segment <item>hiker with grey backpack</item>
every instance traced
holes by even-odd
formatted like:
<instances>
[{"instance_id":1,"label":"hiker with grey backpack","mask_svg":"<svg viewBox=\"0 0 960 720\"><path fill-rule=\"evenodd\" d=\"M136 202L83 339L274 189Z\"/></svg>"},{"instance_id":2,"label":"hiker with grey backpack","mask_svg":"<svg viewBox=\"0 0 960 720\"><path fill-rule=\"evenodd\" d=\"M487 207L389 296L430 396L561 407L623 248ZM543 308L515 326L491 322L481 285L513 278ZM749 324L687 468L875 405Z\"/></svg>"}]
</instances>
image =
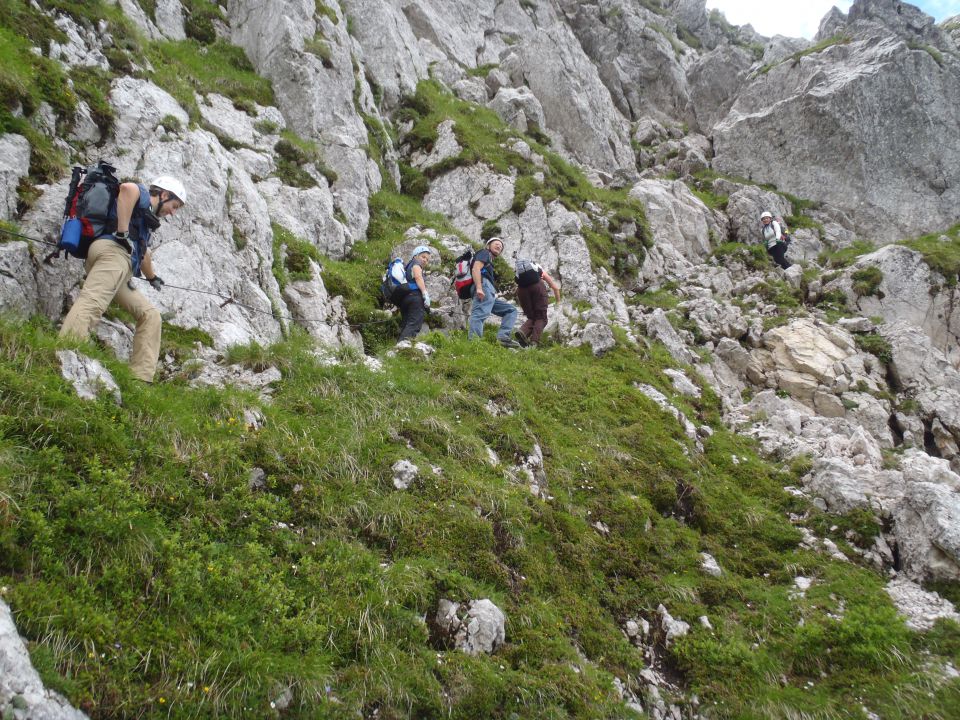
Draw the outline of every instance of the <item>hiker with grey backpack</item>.
<instances>
[{"instance_id":1,"label":"hiker with grey backpack","mask_svg":"<svg viewBox=\"0 0 960 720\"><path fill-rule=\"evenodd\" d=\"M764 211L760 217L760 232L768 254L773 258L774 262L786 271L792 265L785 257L790 241L790 236L781 218L776 218L768 211Z\"/></svg>"},{"instance_id":2,"label":"hiker with grey backpack","mask_svg":"<svg viewBox=\"0 0 960 720\"><path fill-rule=\"evenodd\" d=\"M515 275L517 286L517 298L526 317L526 321L515 333L516 340L523 346L538 345L543 331L547 324L549 300L546 285L552 290L557 303L561 300L560 285L539 264L527 259L519 259L516 264Z\"/></svg>"}]
</instances>

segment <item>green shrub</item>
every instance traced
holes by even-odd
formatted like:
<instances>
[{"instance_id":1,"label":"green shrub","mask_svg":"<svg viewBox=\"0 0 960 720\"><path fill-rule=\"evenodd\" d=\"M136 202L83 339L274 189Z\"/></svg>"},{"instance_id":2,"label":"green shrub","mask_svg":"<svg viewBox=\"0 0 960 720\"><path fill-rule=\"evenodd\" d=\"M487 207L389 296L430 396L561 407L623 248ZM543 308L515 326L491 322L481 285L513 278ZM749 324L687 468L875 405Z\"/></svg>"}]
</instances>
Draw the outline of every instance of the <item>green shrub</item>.
<instances>
[{"instance_id":1,"label":"green shrub","mask_svg":"<svg viewBox=\"0 0 960 720\"><path fill-rule=\"evenodd\" d=\"M879 360L885 364L891 363L893 359L892 352L892 347L888 341L879 334L871 333L866 334L856 334L854 337L857 347L863 351L875 355Z\"/></svg>"},{"instance_id":2,"label":"green shrub","mask_svg":"<svg viewBox=\"0 0 960 720\"><path fill-rule=\"evenodd\" d=\"M859 296L871 296L876 295L882 299L883 295L878 289L883 280L883 273L877 266L868 266L857 270L851 274L852 286L853 291Z\"/></svg>"}]
</instances>

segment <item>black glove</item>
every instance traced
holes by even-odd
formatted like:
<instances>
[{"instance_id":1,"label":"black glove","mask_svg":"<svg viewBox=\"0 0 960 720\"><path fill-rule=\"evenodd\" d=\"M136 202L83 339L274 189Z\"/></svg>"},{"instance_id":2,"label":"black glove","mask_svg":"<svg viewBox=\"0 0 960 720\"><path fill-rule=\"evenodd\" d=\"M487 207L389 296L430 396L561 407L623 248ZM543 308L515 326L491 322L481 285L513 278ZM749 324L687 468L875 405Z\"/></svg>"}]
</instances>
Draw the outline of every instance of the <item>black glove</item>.
<instances>
[{"instance_id":1,"label":"black glove","mask_svg":"<svg viewBox=\"0 0 960 720\"><path fill-rule=\"evenodd\" d=\"M147 280L153 289L159 292L165 284L163 280L159 275L155 275L154 277Z\"/></svg>"}]
</instances>

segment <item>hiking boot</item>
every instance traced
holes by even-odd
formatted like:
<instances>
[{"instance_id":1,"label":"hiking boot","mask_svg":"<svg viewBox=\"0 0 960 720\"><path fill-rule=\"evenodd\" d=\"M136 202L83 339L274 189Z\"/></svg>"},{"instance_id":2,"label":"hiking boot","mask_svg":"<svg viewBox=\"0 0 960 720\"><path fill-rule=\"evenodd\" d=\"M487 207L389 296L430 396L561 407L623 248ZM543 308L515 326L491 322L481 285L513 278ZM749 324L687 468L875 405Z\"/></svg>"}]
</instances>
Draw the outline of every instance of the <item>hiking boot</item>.
<instances>
[{"instance_id":1,"label":"hiking boot","mask_svg":"<svg viewBox=\"0 0 960 720\"><path fill-rule=\"evenodd\" d=\"M521 331L517 330L514 334L515 341L520 344L520 346L525 348L529 346L529 340Z\"/></svg>"},{"instance_id":2,"label":"hiking boot","mask_svg":"<svg viewBox=\"0 0 960 720\"><path fill-rule=\"evenodd\" d=\"M523 347L519 342L510 338L505 338L499 340L500 345L506 348L511 349L519 349Z\"/></svg>"}]
</instances>

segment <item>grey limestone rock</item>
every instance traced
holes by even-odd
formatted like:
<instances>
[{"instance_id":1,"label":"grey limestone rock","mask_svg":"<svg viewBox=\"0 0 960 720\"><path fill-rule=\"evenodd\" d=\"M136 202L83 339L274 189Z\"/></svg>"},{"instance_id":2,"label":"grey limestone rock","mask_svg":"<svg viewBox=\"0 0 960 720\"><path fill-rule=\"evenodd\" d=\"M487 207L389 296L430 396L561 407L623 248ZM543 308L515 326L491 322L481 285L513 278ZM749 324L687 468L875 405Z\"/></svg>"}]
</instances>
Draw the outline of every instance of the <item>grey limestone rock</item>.
<instances>
[{"instance_id":1,"label":"grey limestone rock","mask_svg":"<svg viewBox=\"0 0 960 720\"><path fill-rule=\"evenodd\" d=\"M895 531L905 574L913 580L960 580L960 491L943 485L929 482L910 483L906 488L903 500L894 511Z\"/></svg>"},{"instance_id":2,"label":"grey limestone rock","mask_svg":"<svg viewBox=\"0 0 960 720\"><path fill-rule=\"evenodd\" d=\"M122 399L120 389L110 372L98 360L83 355L71 350L61 350L56 352L61 364L61 372L63 377L73 385L79 397L88 400L95 400L100 394L105 392L110 394L117 405L121 405Z\"/></svg>"},{"instance_id":3,"label":"grey limestone rock","mask_svg":"<svg viewBox=\"0 0 960 720\"><path fill-rule=\"evenodd\" d=\"M708 553L700 552L701 568L705 573L714 577L721 577L723 573L722 569L714 557Z\"/></svg>"},{"instance_id":4,"label":"grey limestone rock","mask_svg":"<svg viewBox=\"0 0 960 720\"><path fill-rule=\"evenodd\" d=\"M157 29L167 39L176 41L186 39L184 27L184 12L180 0L156 0L154 13Z\"/></svg>"},{"instance_id":5,"label":"grey limestone rock","mask_svg":"<svg viewBox=\"0 0 960 720\"><path fill-rule=\"evenodd\" d=\"M0 243L0 312L13 316L26 317L33 313L39 303L39 290L35 276L27 244L23 242L11 242L9 243Z\"/></svg>"},{"instance_id":6,"label":"grey limestone rock","mask_svg":"<svg viewBox=\"0 0 960 720\"><path fill-rule=\"evenodd\" d=\"M489 599L473 600L466 604L457 603L441 598L434 619L434 626L440 636L442 644L470 655L490 654L496 651L505 641L505 614Z\"/></svg>"},{"instance_id":7,"label":"grey limestone rock","mask_svg":"<svg viewBox=\"0 0 960 720\"><path fill-rule=\"evenodd\" d=\"M482 164L456 168L435 179L423 201L425 208L445 215L472 240L479 241L483 224L486 220L498 218L511 208L514 197L514 181L512 177L501 175Z\"/></svg>"},{"instance_id":8,"label":"grey limestone rock","mask_svg":"<svg viewBox=\"0 0 960 720\"><path fill-rule=\"evenodd\" d=\"M615 106L607 88L600 79L596 66L590 62L568 26L559 23L533 30L521 44L511 47L499 64L510 76L514 86L527 85L536 96L543 109L546 126L563 138L563 144L581 162L590 167L613 173L634 174L634 157L629 141L629 126Z\"/></svg>"},{"instance_id":9,"label":"grey limestone rock","mask_svg":"<svg viewBox=\"0 0 960 720\"><path fill-rule=\"evenodd\" d=\"M16 628L10 607L0 598L0 709L10 703L14 709L13 716L19 720L87 720L87 716L74 708L59 694L45 688L38 673L33 667L26 647Z\"/></svg>"},{"instance_id":10,"label":"grey limestone rock","mask_svg":"<svg viewBox=\"0 0 960 720\"><path fill-rule=\"evenodd\" d=\"M718 225L709 209L680 181L646 179L634 184L629 196L642 201L646 208L655 243L671 245L691 261L699 261L711 251L711 239L719 236Z\"/></svg>"},{"instance_id":11,"label":"grey limestone rock","mask_svg":"<svg viewBox=\"0 0 960 720\"><path fill-rule=\"evenodd\" d=\"M454 131L455 123L451 120L445 120L437 126L437 137L430 152L424 153L418 151L413 153L410 160L411 165L422 170L428 169L447 159L455 157L460 154L462 148L456 138Z\"/></svg>"},{"instance_id":12,"label":"grey limestone rock","mask_svg":"<svg viewBox=\"0 0 960 720\"><path fill-rule=\"evenodd\" d=\"M889 245L860 258L838 278L824 287L825 291L840 289L846 293L849 307L865 317L883 317L885 327L901 324L920 328L926 332L935 347L952 352L951 359L958 359L957 347L960 336L960 316L954 310L960 297L960 291L944 283L942 277L928 266L919 252L900 245ZM852 274L867 268L876 268L882 277L876 291L869 295L858 295L853 288ZM887 334L884 327L880 333Z\"/></svg>"},{"instance_id":13,"label":"grey limestone rock","mask_svg":"<svg viewBox=\"0 0 960 720\"><path fill-rule=\"evenodd\" d=\"M362 71L355 76L353 43L344 22L334 22L326 16L317 14L316 4L311 0L277 0L267 3L256 0L231 0L228 4L232 41L243 48L259 73L271 80L280 109L293 131L320 144L324 160L337 173L335 205L345 216L351 235L356 238L364 235L369 218L368 197L380 188L380 177L364 148L368 140L366 127L354 102L354 89L359 86L359 104L365 113L379 114ZM318 33L322 33L327 52L323 58L309 51L309 43L314 41Z\"/></svg>"},{"instance_id":14,"label":"grey limestone rock","mask_svg":"<svg viewBox=\"0 0 960 720\"><path fill-rule=\"evenodd\" d=\"M851 24L852 41L773 66L768 72L759 73L742 89L727 116L713 128L715 154L714 167L721 172L743 175L804 198L824 201L849 214L856 224L858 235L887 242L947 227L955 221L960 192L960 135L956 132L960 103L960 59L936 49L936 38L926 40L941 59L942 67L932 54L915 44L926 32L902 37L883 24ZM856 2L853 9L895 4L887 0Z\"/></svg>"},{"instance_id":15,"label":"grey limestone rock","mask_svg":"<svg viewBox=\"0 0 960 720\"><path fill-rule=\"evenodd\" d=\"M311 259L310 264L310 279L292 282L283 290L283 296L295 322L306 329L315 340L324 345L336 348L350 346L362 352L363 346L360 334L350 329L342 298L331 296L325 288L319 267Z\"/></svg>"},{"instance_id":16,"label":"grey limestone rock","mask_svg":"<svg viewBox=\"0 0 960 720\"><path fill-rule=\"evenodd\" d=\"M646 332L648 336L663 343L676 361L683 364L693 364L694 356L687 348L673 327L663 310L658 308L646 319Z\"/></svg>"},{"instance_id":17,"label":"grey limestone rock","mask_svg":"<svg viewBox=\"0 0 960 720\"><path fill-rule=\"evenodd\" d=\"M546 125L542 106L537 98L528 87L513 88L509 87L500 87L493 99L489 101L488 106L498 114L505 122L521 132L526 132L536 130L542 130Z\"/></svg>"},{"instance_id":18,"label":"grey limestone rock","mask_svg":"<svg viewBox=\"0 0 960 720\"><path fill-rule=\"evenodd\" d=\"M29 142L25 137L15 134L1 134L0 139L0 220L10 220L16 216L18 199L17 186L21 178L26 176L30 165L31 150Z\"/></svg>"},{"instance_id":19,"label":"grey limestone rock","mask_svg":"<svg viewBox=\"0 0 960 720\"><path fill-rule=\"evenodd\" d=\"M937 621L942 618L960 622L960 617L952 603L935 592L926 591L920 585L907 579L901 577L889 582L885 589L899 612L906 620L907 627L917 631L929 631Z\"/></svg>"},{"instance_id":20,"label":"grey limestone rock","mask_svg":"<svg viewBox=\"0 0 960 720\"><path fill-rule=\"evenodd\" d=\"M409 460L399 460L392 465L391 469L393 473L393 484L396 489L401 490L406 490L419 478L419 468Z\"/></svg>"}]
</instances>

